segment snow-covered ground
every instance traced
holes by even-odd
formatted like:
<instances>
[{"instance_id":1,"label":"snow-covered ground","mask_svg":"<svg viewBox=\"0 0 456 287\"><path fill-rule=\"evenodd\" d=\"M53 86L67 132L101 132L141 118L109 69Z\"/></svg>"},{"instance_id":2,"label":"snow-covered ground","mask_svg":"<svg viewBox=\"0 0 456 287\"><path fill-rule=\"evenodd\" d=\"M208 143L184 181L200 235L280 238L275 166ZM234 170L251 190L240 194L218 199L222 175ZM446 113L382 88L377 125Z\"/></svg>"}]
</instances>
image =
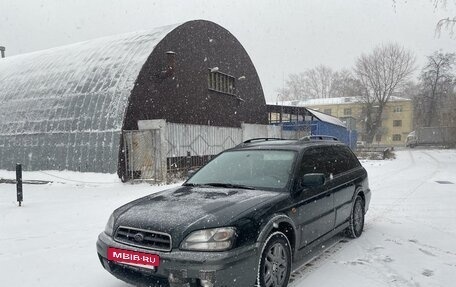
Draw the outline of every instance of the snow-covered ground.
<instances>
[{"instance_id":1,"label":"snow-covered ground","mask_svg":"<svg viewBox=\"0 0 456 287\"><path fill-rule=\"evenodd\" d=\"M456 274L456 150L405 150L397 152L397 159L389 161L366 161L362 163L369 172L370 186L373 192L370 210L367 215L365 233L357 240L334 239L322 247L323 251L310 262L304 262L304 267L297 266L292 278L291 287L314 286L415 286L455 286ZM33 286L38 287L71 286L124 287L129 286L109 275L101 266L96 255L95 244L98 233L102 231L111 211L122 204L139 197L168 187L143 184L121 184L115 175L83 174L68 172L25 172L24 179L53 180L52 184L40 185L24 185L24 203L22 207L17 207L14 184L0 184L0 286ZM0 171L0 178L14 178L14 172ZM455 184L440 184L435 181L449 181Z\"/></svg>"},{"instance_id":2,"label":"snow-covered ground","mask_svg":"<svg viewBox=\"0 0 456 287\"><path fill-rule=\"evenodd\" d=\"M397 152L397 159L392 161L362 162L369 174L370 187L373 193L370 209L367 215L365 231L359 239L340 242L330 248L311 265L311 272L304 271L301 277L294 282L291 286L341 286L371 286L456 286L456 152L452 150L406 150ZM435 181L451 181L455 184L440 184Z\"/></svg>"}]
</instances>

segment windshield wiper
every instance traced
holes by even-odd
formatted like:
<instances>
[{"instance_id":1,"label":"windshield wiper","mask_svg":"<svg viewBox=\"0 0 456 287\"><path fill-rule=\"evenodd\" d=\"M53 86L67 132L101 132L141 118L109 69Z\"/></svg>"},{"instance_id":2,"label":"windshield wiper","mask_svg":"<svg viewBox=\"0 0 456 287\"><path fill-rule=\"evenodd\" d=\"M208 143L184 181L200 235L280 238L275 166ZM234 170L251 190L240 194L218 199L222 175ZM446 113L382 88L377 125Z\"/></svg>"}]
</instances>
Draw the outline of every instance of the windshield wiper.
<instances>
[{"instance_id":1,"label":"windshield wiper","mask_svg":"<svg viewBox=\"0 0 456 287\"><path fill-rule=\"evenodd\" d=\"M196 187L197 186L201 186L201 184L189 183L184 183L183 186L191 186Z\"/></svg>"},{"instance_id":2,"label":"windshield wiper","mask_svg":"<svg viewBox=\"0 0 456 287\"><path fill-rule=\"evenodd\" d=\"M238 184L224 183L206 183L203 185L215 187L233 188L246 189L251 190L255 190L255 188L250 186L242 185Z\"/></svg>"}]
</instances>

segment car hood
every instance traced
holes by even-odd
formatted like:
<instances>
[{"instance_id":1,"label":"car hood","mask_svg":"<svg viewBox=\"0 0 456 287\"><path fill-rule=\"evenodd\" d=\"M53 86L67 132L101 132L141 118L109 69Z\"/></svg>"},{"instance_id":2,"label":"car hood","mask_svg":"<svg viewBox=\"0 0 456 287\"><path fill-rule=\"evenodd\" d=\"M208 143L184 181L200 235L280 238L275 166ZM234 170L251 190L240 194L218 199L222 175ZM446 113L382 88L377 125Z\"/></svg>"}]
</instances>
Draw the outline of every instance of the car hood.
<instances>
[{"instance_id":1,"label":"car hood","mask_svg":"<svg viewBox=\"0 0 456 287\"><path fill-rule=\"evenodd\" d=\"M228 226L232 225L241 215L259 205L271 201L282 193L270 191L227 188L212 188L183 186L178 188L167 190L138 199L116 210L115 215L116 218L115 227L122 226L132 227L169 233L173 238L173 242L177 244L190 232L195 230L215 227Z\"/></svg>"}]
</instances>

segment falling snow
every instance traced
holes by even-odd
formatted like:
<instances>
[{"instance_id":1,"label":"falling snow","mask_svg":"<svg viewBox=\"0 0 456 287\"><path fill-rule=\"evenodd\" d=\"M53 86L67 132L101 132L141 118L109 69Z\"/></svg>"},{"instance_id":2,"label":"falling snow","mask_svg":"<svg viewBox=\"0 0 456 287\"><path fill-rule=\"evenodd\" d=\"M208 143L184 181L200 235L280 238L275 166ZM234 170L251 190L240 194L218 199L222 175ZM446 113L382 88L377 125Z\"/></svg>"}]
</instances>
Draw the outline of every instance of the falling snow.
<instances>
[{"instance_id":1,"label":"falling snow","mask_svg":"<svg viewBox=\"0 0 456 287\"><path fill-rule=\"evenodd\" d=\"M372 197L370 208L367 214L364 234L358 239L350 240L340 237L324 244L320 250L294 267L290 287L319 286L323 287L408 286L452 286L456 278L456 248L454 244L456 233L454 222L456 215L456 193L452 184L443 185L435 182L443 179L456 183L456 152L452 150L414 150L397 152L397 159L385 161L366 161L362 163L368 171ZM24 173L24 179L42 179L54 181L46 185L24 185L24 206L19 208L15 202L15 185L0 184L0 266L2 271L0 286L63 286L69 287L76 286L130 286L117 280L102 268L96 255L95 243L111 212L119 206L134 199L175 186L150 186L146 184L121 184L115 175L52 171ZM0 178L14 178L14 172L0 171Z\"/></svg>"}]
</instances>

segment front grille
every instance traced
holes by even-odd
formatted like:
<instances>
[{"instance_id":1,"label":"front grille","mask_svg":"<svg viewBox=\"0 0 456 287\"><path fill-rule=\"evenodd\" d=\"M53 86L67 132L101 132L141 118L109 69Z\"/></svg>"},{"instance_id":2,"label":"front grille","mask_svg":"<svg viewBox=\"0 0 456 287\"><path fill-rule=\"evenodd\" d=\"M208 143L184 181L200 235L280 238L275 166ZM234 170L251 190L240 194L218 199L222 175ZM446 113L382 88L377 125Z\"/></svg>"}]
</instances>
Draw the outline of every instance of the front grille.
<instances>
[{"instance_id":1,"label":"front grille","mask_svg":"<svg viewBox=\"0 0 456 287\"><path fill-rule=\"evenodd\" d=\"M156 231L146 230L136 228L120 226L117 230L115 236L115 240L119 242L138 247L155 250L162 251L171 251L172 246L172 242L170 234L165 233Z\"/></svg>"}]
</instances>

